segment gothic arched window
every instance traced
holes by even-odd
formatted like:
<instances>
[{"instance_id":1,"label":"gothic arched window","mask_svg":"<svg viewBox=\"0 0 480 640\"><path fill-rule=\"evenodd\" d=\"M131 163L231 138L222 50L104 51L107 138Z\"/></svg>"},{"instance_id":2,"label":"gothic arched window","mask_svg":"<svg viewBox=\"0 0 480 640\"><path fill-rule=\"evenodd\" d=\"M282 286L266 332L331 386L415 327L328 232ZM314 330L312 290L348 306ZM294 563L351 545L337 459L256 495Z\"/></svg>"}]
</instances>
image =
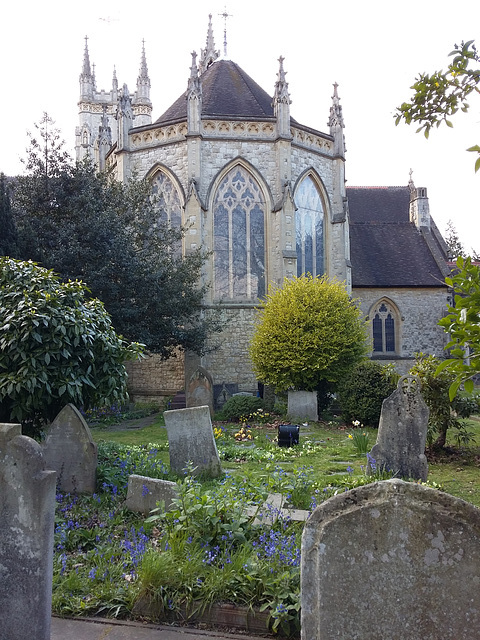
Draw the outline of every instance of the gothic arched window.
<instances>
[{"instance_id":1,"label":"gothic arched window","mask_svg":"<svg viewBox=\"0 0 480 640\"><path fill-rule=\"evenodd\" d=\"M216 298L255 300L265 294L265 201L259 185L250 173L241 166L236 166L225 175L216 192L213 205L214 247L214 294Z\"/></svg>"},{"instance_id":2,"label":"gothic arched window","mask_svg":"<svg viewBox=\"0 0 480 640\"><path fill-rule=\"evenodd\" d=\"M381 300L374 307L370 315L372 329L373 349L373 355L385 354L385 355L397 353L398 333L399 315L395 307L388 300Z\"/></svg>"},{"instance_id":3,"label":"gothic arched window","mask_svg":"<svg viewBox=\"0 0 480 640\"><path fill-rule=\"evenodd\" d=\"M159 171L155 175L152 181L152 192L156 209L158 213L158 224L164 224L173 229L180 229L182 220L182 208L180 196L177 188L172 180L166 173ZM175 253L181 253L181 241L179 237L174 246Z\"/></svg>"},{"instance_id":4,"label":"gothic arched window","mask_svg":"<svg viewBox=\"0 0 480 640\"><path fill-rule=\"evenodd\" d=\"M297 276L308 273L315 277L324 274L324 214L322 202L319 190L312 178L308 175L301 183L295 193L295 203L297 207L296 216L296 241L297 263Z\"/></svg>"}]
</instances>

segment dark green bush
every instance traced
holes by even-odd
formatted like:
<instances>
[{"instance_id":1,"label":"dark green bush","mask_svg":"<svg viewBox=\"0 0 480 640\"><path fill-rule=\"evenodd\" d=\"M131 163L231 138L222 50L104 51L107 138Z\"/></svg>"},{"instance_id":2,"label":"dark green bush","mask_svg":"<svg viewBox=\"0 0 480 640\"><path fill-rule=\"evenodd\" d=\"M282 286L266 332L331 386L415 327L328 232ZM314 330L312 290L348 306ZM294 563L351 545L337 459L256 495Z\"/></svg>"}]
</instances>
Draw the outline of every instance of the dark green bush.
<instances>
[{"instance_id":1,"label":"dark green bush","mask_svg":"<svg viewBox=\"0 0 480 640\"><path fill-rule=\"evenodd\" d=\"M261 398L253 396L236 395L230 398L216 415L215 418L222 421L239 421L241 417L246 417L255 411L264 408L264 404Z\"/></svg>"},{"instance_id":2,"label":"dark green bush","mask_svg":"<svg viewBox=\"0 0 480 640\"><path fill-rule=\"evenodd\" d=\"M390 365L384 366L376 362L368 360L357 365L345 379L338 389L338 397L340 404L343 418L348 422L358 420L364 426L378 427L382 403L396 388L396 380Z\"/></svg>"}]
</instances>

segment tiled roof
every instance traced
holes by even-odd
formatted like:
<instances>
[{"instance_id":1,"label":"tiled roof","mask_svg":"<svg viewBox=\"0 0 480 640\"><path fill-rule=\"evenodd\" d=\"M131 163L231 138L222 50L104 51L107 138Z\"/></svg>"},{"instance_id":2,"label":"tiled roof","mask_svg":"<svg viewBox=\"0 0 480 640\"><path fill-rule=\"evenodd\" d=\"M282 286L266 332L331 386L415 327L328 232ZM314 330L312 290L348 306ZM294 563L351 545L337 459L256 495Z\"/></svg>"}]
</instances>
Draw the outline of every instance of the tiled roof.
<instances>
[{"instance_id":1,"label":"tiled roof","mask_svg":"<svg viewBox=\"0 0 480 640\"><path fill-rule=\"evenodd\" d=\"M219 60L210 65L201 77L202 89L202 117L274 118L272 98L247 74L234 62L226 60ZM185 91L171 106L164 114L157 119L156 124L172 121L183 120L187 118L187 102Z\"/></svg>"},{"instance_id":2,"label":"tiled roof","mask_svg":"<svg viewBox=\"0 0 480 640\"><path fill-rule=\"evenodd\" d=\"M427 232L418 230L414 223L409 221L409 212L410 192L408 187L347 187L350 219L350 237L353 287L421 287L442 286L444 277L429 247L425 236Z\"/></svg>"}]
</instances>

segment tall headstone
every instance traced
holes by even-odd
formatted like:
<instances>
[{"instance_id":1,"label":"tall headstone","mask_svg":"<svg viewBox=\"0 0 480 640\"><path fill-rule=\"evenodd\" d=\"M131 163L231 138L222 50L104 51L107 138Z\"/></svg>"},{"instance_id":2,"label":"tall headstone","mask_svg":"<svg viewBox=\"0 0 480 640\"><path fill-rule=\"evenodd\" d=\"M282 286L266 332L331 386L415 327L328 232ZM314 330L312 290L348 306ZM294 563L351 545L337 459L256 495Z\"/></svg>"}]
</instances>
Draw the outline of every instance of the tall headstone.
<instances>
[{"instance_id":1,"label":"tall headstone","mask_svg":"<svg viewBox=\"0 0 480 640\"><path fill-rule=\"evenodd\" d=\"M23 640L30 638L37 640L50 640L53 563L55 496L56 472L47 470L41 446L31 438L21 435L21 424L0 424L0 640Z\"/></svg>"},{"instance_id":2,"label":"tall headstone","mask_svg":"<svg viewBox=\"0 0 480 640\"><path fill-rule=\"evenodd\" d=\"M213 414L213 378L203 367L199 366L195 370L190 376L186 386L186 404L187 408L203 406L209 406L211 417Z\"/></svg>"},{"instance_id":3,"label":"tall headstone","mask_svg":"<svg viewBox=\"0 0 480 640\"><path fill-rule=\"evenodd\" d=\"M213 477L221 475L222 471L212 427L209 406L196 407L169 411L164 411L165 423L168 435L170 460L170 469L177 474L182 474L187 466L191 463L195 474L203 474Z\"/></svg>"},{"instance_id":4,"label":"tall headstone","mask_svg":"<svg viewBox=\"0 0 480 640\"><path fill-rule=\"evenodd\" d=\"M60 491L73 494L89 493L93 494L95 490L97 461L97 447L92 437L89 427L81 414L74 405L68 403L59 413L48 429L46 438L43 444L43 449L47 466L57 472L57 483Z\"/></svg>"},{"instance_id":5,"label":"tall headstone","mask_svg":"<svg viewBox=\"0 0 480 640\"><path fill-rule=\"evenodd\" d=\"M378 469L385 469L392 472L395 477L418 479L426 481L428 473L428 465L425 453L425 448L429 414L429 410L420 392L420 380L415 376L402 376L399 381L396 390L387 398L383 401L378 431L377 440L368 457L367 471L371 473L373 464Z\"/></svg>"},{"instance_id":6,"label":"tall headstone","mask_svg":"<svg viewBox=\"0 0 480 640\"><path fill-rule=\"evenodd\" d=\"M480 510L468 503L436 490L397 479L368 485L337 495L316 508L303 529L301 555L301 640L322 640L336 638L355 640L472 640L480 637Z\"/></svg>"},{"instance_id":7,"label":"tall headstone","mask_svg":"<svg viewBox=\"0 0 480 640\"><path fill-rule=\"evenodd\" d=\"M287 414L290 420L307 420L318 421L318 410L317 391L300 391L288 390L288 405Z\"/></svg>"}]
</instances>

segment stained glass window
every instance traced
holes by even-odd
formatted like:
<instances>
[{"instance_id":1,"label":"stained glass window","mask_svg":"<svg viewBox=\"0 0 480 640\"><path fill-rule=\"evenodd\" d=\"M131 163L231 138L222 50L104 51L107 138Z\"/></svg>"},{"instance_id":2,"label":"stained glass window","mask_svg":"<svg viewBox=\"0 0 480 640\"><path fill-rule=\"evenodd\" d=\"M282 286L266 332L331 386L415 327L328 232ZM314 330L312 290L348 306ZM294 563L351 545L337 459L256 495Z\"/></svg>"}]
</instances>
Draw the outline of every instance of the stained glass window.
<instances>
[{"instance_id":1,"label":"stained glass window","mask_svg":"<svg viewBox=\"0 0 480 640\"><path fill-rule=\"evenodd\" d=\"M384 301L378 304L373 312L372 326L373 348L373 353L396 353L396 342L395 323L398 316L393 305L387 303Z\"/></svg>"},{"instance_id":2,"label":"stained glass window","mask_svg":"<svg viewBox=\"0 0 480 640\"><path fill-rule=\"evenodd\" d=\"M237 166L227 173L218 188L213 204L214 228L214 292L216 298L255 300L265 294L265 201L259 185L243 167Z\"/></svg>"},{"instance_id":3,"label":"stained glass window","mask_svg":"<svg viewBox=\"0 0 480 640\"><path fill-rule=\"evenodd\" d=\"M160 171L155 176L152 183L152 191L155 201L155 205L158 212L158 223L162 224L166 224L170 227L176 229L180 228L182 219L181 213L182 209L180 197L178 190L173 182L168 175ZM175 254L181 254L181 241L179 238L173 247Z\"/></svg>"},{"instance_id":4,"label":"stained glass window","mask_svg":"<svg viewBox=\"0 0 480 640\"><path fill-rule=\"evenodd\" d=\"M314 276L318 276L324 274L324 215L322 202L319 191L312 178L308 175L300 184L295 195L295 203L297 207L296 216L296 241L297 263L297 276L308 273Z\"/></svg>"}]
</instances>

